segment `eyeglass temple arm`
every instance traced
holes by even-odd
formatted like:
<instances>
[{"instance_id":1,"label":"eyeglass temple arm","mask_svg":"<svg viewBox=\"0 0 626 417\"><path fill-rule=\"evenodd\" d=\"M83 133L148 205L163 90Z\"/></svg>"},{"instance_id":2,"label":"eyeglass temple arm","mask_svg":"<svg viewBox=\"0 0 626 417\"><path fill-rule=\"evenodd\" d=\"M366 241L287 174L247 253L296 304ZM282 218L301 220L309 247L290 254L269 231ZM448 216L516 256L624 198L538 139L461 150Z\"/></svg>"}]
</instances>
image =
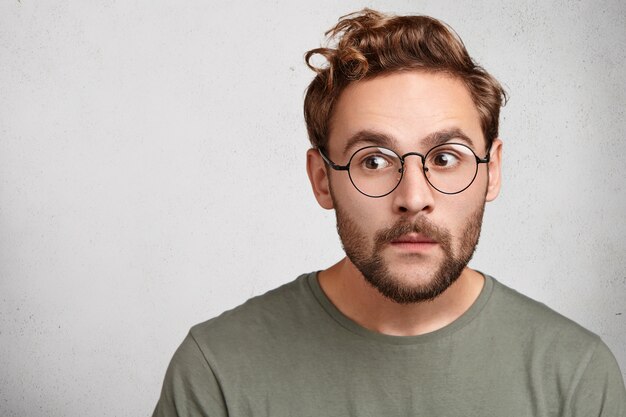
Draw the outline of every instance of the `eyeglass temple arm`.
<instances>
[{"instance_id":1,"label":"eyeglass temple arm","mask_svg":"<svg viewBox=\"0 0 626 417\"><path fill-rule=\"evenodd\" d=\"M338 165L333 162L326 156L324 152L321 148L317 148L318 151L323 159L332 169L337 170L348 170L349 168L349 164L344 166L340 165Z\"/></svg>"},{"instance_id":2,"label":"eyeglass temple arm","mask_svg":"<svg viewBox=\"0 0 626 417\"><path fill-rule=\"evenodd\" d=\"M489 163L490 161L490 154L491 148L490 146L485 157L483 158L482 159L475 155L477 163Z\"/></svg>"}]
</instances>

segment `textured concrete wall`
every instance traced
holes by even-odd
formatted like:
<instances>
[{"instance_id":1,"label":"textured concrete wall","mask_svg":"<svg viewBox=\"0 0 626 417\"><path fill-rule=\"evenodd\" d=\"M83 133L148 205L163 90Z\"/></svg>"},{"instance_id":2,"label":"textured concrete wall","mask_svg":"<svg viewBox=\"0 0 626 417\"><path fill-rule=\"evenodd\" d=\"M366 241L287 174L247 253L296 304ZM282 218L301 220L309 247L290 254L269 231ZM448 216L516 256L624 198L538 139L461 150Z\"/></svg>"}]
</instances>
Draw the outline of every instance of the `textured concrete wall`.
<instances>
[{"instance_id":1,"label":"textured concrete wall","mask_svg":"<svg viewBox=\"0 0 626 417\"><path fill-rule=\"evenodd\" d=\"M307 271L326 267L342 255L331 214L318 208L309 189L304 169L307 141L301 113L303 92L312 74L303 63L303 52L320 44L323 32L341 15L363 7L363 1L292 2L67 1L4 0L0 7L0 416L146 416L152 411L168 360L190 326ZM512 98L503 112L502 135L505 144L504 189L499 199L488 206L483 235L473 266L545 303L602 336L626 371L626 199L625 195L626 73L623 69L626 47L626 7L622 1L386 1L368 2L369 6L391 12L432 14L451 24L461 35L473 56L505 84Z\"/></svg>"}]
</instances>

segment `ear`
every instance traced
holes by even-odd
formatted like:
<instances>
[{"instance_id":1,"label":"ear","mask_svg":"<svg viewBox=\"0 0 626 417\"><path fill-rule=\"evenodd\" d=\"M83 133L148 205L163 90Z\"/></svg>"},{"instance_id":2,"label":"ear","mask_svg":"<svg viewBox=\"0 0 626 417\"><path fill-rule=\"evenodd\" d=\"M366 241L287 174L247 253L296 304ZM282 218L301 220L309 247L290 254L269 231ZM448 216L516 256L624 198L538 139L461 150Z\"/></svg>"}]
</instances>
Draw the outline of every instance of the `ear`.
<instances>
[{"instance_id":1,"label":"ear","mask_svg":"<svg viewBox=\"0 0 626 417\"><path fill-rule=\"evenodd\" d=\"M488 164L488 184L486 196L486 201L491 202L499 195L501 184L501 173L502 151L502 142L499 138L495 138L492 144L490 154L490 161Z\"/></svg>"},{"instance_id":2,"label":"ear","mask_svg":"<svg viewBox=\"0 0 626 417\"><path fill-rule=\"evenodd\" d=\"M329 178L328 180L326 165L318 150L314 149L309 149L307 152L307 172L316 199L321 207L327 209L332 209L334 207L329 187Z\"/></svg>"}]
</instances>

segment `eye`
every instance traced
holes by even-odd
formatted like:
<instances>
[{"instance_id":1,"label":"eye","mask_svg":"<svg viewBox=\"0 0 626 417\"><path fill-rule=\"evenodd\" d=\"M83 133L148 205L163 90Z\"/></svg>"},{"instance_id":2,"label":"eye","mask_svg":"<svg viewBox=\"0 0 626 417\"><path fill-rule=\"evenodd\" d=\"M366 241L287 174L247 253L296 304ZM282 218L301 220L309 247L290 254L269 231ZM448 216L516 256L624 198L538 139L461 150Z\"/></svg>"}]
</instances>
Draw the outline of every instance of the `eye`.
<instances>
[{"instance_id":1,"label":"eye","mask_svg":"<svg viewBox=\"0 0 626 417\"><path fill-rule=\"evenodd\" d=\"M432 155L430 159L433 165L440 168L450 168L456 166L461 161L454 153L447 151L442 150Z\"/></svg>"},{"instance_id":2,"label":"eye","mask_svg":"<svg viewBox=\"0 0 626 417\"><path fill-rule=\"evenodd\" d=\"M368 170L380 170L388 167L392 165L392 164L388 159L381 155L373 154L374 155L369 155L364 158L361 163L364 168Z\"/></svg>"}]
</instances>

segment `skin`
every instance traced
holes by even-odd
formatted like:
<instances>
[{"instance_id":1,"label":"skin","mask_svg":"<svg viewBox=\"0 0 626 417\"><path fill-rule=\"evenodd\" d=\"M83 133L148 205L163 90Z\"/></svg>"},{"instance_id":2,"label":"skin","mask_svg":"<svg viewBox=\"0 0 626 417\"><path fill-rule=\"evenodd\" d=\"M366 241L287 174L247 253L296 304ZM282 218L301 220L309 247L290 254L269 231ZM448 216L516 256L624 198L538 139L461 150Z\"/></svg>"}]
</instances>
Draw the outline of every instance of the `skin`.
<instances>
[{"instance_id":1,"label":"skin","mask_svg":"<svg viewBox=\"0 0 626 417\"><path fill-rule=\"evenodd\" d=\"M495 139L490 150L491 159L488 164L480 164L476 178L470 187L457 195L445 195L433 189L426 181L418 157L407 157L404 179L391 194L380 198L370 198L358 192L351 183L346 172L335 171L327 167L316 149L307 152L307 170L314 194L321 208L337 210L338 220L345 219L357 230L364 253L373 253L377 233L401 222L427 222L445 230L450 236L448 255L441 244L413 245L383 245L378 254L400 285L411 287L427 286L446 257L457 256L463 252L462 244L467 225L481 210L485 203L496 198L500 189L502 141ZM433 133L454 129L460 129L472 142L470 146L478 156L483 157L487 151L478 113L467 89L460 81L447 75L413 71L406 71L354 82L342 92L333 112L327 151L331 160L344 166L357 148L374 143L362 142L347 150L345 144L359 132L374 131L383 134L393 142L392 148L401 154L412 152L426 153L430 147L427 137ZM466 267L447 289L430 301L399 303L385 296L369 283L349 258L345 258L318 274L320 285L328 297L341 312L365 328L384 334L400 336L419 335L437 330L453 322L469 308L480 294L484 281L482 274Z\"/></svg>"}]
</instances>

